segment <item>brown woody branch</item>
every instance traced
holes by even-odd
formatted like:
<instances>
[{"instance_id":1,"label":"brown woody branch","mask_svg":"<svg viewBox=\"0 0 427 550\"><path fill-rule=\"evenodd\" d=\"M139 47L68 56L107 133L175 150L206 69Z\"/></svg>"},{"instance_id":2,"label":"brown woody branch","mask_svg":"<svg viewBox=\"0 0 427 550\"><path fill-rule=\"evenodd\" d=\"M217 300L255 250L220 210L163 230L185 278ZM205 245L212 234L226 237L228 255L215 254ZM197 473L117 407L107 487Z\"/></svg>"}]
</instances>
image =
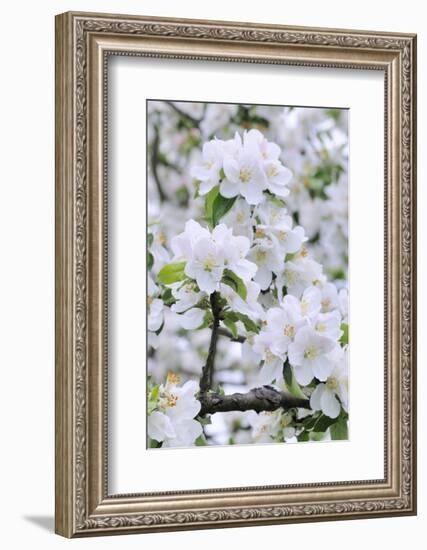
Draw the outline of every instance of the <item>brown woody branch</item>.
<instances>
[{"instance_id":1,"label":"brown woody branch","mask_svg":"<svg viewBox=\"0 0 427 550\"><path fill-rule=\"evenodd\" d=\"M151 170L154 181L156 185L159 196L160 202L164 202L166 198L158 173L159 157L158 155L159 151L160 141L159 128L154 124L154 138L152 144L150 159Z\"/></svg>"},{"instance_id":2,"label":"brown woody branch","mask_svg":"<svg viewBox=\"0 0 427 550\"><path fill-rule=\"evenodd\" d=\"M296 407L310 409L309 399L303 399L294 397L284 392L278 390L270 386L264 386L255 388L246 393L236 393L229 395L222 395L211 392L201 392L198 397L201 404L200 416L220 412L243 411L253 410L257 412L268 411L274 411L280 408L288 410Z\"/></svg>"},{"instance_id":3,"label":"brown woody branch","mask_svg":"<svg viewBox=\"0 0 427 550\"><path fill-rule=\"evenodd\" d=\"M194 126L198 128L202 120L203 119L198 119L180 109L176 104L171 101L166 101L165 103L175 111L180 117L185 118Z\"/></svg>"},{"instance_id":4,"label":"brown woody branch","mask_svg":"<svg viewBox=\"0 0 427 550\"><path fill-rule=\"evenodd\" d=\"M210 343L207 360L202 370L202 373L200 381L200 390L203 394L211 389L213 380L214 366L217 346L217 342L220 319L221 308L219 304L219 295L217 292L213 292L210 296L210 301L213 318L211 338Z\"/></svg>"}]
</instances>

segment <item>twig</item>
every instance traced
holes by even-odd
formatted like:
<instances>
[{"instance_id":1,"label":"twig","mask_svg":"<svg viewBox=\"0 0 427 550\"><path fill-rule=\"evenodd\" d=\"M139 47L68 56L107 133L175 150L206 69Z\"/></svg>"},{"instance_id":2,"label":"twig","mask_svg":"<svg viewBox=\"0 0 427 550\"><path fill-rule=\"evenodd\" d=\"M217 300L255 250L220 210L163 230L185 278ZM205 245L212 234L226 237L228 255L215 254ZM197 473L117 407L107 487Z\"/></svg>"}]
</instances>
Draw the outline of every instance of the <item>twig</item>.
<instances>
[{"instance_id":1,"label":"twig","mask_svg":"<svg viewBox=\"0 0 427 550\"><path fill-rule=\"evenodd\" d=\"M152 148L150 157L150 161L152 172L153 177L159 194L160 201L163 202L166 200L166 196L163 190L157 170L159 161L158 156L158 152L160 140L158 125L154 125L154 138L152 144Z\"/></svg>"},{"instance_id":2,"label":"twig","mask_svg":"<svg viewBox=\"0 0 427 550\"><path fill-rule=\"evenodd\" d=\"M235 342L244 343L247 339L243 336L239 335L235 338L232 333L228 330L222 327L218 327L218 335L224 336L230 338L230 340Z\"/></svg>"},{"instance_id":3,"label":"twig","mask_svg":"<svg viewBox=\"0 0 427 550\"><path fill-rule=\"evenodd\" d=\"M210 392L206 393L201 392L198 397L202 405L200 415L212 414L220 412L243 411L253 410L257 412L268 411L274 411L280 408L288 410L296 407L310 409L310 403L308 399L297 398L276 389L270 386L264 386L255 388L246 393L236 393L229 395L222 395Z\"/></svg>"},{"instance_id":4,"label":"twig","mask_svg":"<svg viewBox=\"0 0 427 550\"><path fill-rule=\"evenodd\" d=\"M203 393L211 389L213 380L214 365L217 345L217 341L220 318L221 308L219 304L219 296L217 292L213 292L210 296L210 302L213 316L212 331L207 360L202 370L202 373L200 381L200 391Z\"/></svg>"},{"instance_id":5,"label":"twig","mask_svg":"<svg viewBox=\"0 0 427 550\"><path fill-rule=\"evenodd\" d=\"M199 127L200 123L201 123L202 119L197 119L191 115L183 111L172 102L170 101L166 101L165 103L173 109L180 116L185 118L194 125L194 126Z\"/></svg>"}]
</instances>

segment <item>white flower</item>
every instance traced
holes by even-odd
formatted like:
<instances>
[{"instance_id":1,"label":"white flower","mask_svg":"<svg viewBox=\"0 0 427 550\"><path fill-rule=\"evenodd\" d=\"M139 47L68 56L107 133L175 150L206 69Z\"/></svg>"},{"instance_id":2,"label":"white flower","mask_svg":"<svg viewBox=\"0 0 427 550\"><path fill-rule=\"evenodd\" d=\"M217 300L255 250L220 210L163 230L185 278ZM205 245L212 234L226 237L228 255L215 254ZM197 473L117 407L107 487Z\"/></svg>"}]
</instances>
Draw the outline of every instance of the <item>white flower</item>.
<instances>
[{"instance_id":1,"label":"white flower","mask_svg":"<svg viewBox=\"0 0 427 550\"><path fill-rule=\"evenodd\" d=\"M259 130L255 129L248 130L244 134L243 142L244 146L253 151L256 151L260 160L265 161L278 161L280 154L280 148L277 144L268 141L265 137Z\"/></svg>"},{"instance_id":2,"label":"white flower","mask_svg":"<svg viewBox=\"0 0 427 550\"><path fill-rule=\"evenodd\" d=\"M260 131L253 129L244 133L244 138L243 142L245 148L256 153L261 161L267 180L267 188L274 194L284 197L289 194L289 190L287 186L292 178L292 172L279 161L280 151L280 147L276 144L267 140Z\"/></svg>"},{"instance_id":3,"label":"white flower","mask_svg":"<svg viewBox=\"0 0 427 550\"><path fill-rule=\"evenodd\" d=\"M185 313L178 316L178 319L181 325L184 329L189 330L197 329L202 326L206 312L202 309L198 308L192 308L185 312Z\"/></svg>"},{"instance_id":4,"label":"white flower","mask_svg":"<svg viewBox=\"0 0 427 550\"><path fill-rule=\"evenodd\" d=\"M308 319L312 319L318 315L320 311L321 307L321 293L317 287L310 286L304 290L303 294L299 303L299 308L301 316ZM283 303L288 305L289 308L291 304L295 304L295 301L291 295L285 297Z\"/></svg>"},{"instance_id":5,"label":"white flower","mask_svg":"<svg viewBox=\"0 0 427 550\"><path fill-rule=\"evenodd\" d=\"M222 168L223 160L223 150L222 143L218 140L213 140L203 144L202 159L202 163L193 167L191 174L193 177L200 181L200 186L199 191L201 195L204 195L220 182L220 172Z\"/></svg>"},{"instance_id":6,"label":"white flower","mask_svg":"<svg viewBox=\"0 0 427 550\"><path fill-rule=\"evenodd\" d=\"M239 198L228 213L221 220L229 227L233 227L233 235L241 235L247 237L252 243L253 235L253 231L252 227L254 222L251 215L251 208L245 200Z\"/></svg>"},{"instance_id":7,"label":"white flower","mask_svg":"<svg viewBox=\"0 0 427 550\"><path fill-rule=\"evenodd\" d=\"M171 310L176 313L182 313L186 311L194 306L201 300L204 295L203 293L198 291L194 282L189 281L187 282L179 282L169 285L171 289L172 294L176 301L171 307Z\"/></svg>"},{"instance_id":8,"label":"white flower","mask_svg":"<svg viewBox=\"0 0 427 550\"><path fill-rule=\"evenodd\" d=\"M255 214L259 219L262 225L271 227L275 227L288 220L288 213L286 208L277 205L271 200L267 200L256 207Z\"/></svg>"},{"instance_id":9,"label":"white flower","mask_svg":"<svg viewBox=\"0 0 427 550\"><path fill-rule=\"evenodd\" d=\"M148 419L148 434L150 438L160 442L164 441L167 438L173 438L177 435L172 425L170 418L165 414L161 412L157 411L153 411L150 415Z\"/></svg>"},{"instance_id":10,"label":"white flower","mask_svg":"<svg viewBox=\"0 0 427 550\"><path fill-rule=\"evenodd\" d=\"M252 281L248 281L246 284L247 293L246 300L243 300L230 286L223 284L220 285L220 293L222 297L226 299L232 311L235 311L246 315L254 320L260 319L264 314L264 310L257 300L260 292L260 286L256 283Z\"/></svg>"},{"instance_id":11,"label":"white flower","mask_svg":"<svg viewBox=\"0 0 427 550\"><path fill-rule=\"evenodd\" d=\"M332 364L336 363L333 370L327 379L325 383L320 383L313 392L310 398L310 405L313 410L320 410L326 415L332 418L338 417L342 405L344 410L348 411L348 384L347 361L347 351L337 346L337 351L332 353Z\"/></svg>"},{"instance_id":12,"label":"white flower","mask_svg":"<svg viewBox=\"0 0 427 550\"><path fill-rule=\"evenodd\" d=\"M224 224L220 224L213 229L212 238L214 242L220 246L224 254L224 265L244 281L249 281L255 274L257 269L257 265L245 259L250 247L250 243L249 239L243 236L233 236L233 231Z\"/></svg>"},{"instance_id":13,"label":"white flower","mask_svg":"<svg viewBox=\"0 0 427 550\"><path fill-rule=\"evenodd\" d=\"M286 262L284 269L278 276L276 284L279 290L279 296L281 295L282 287L286 285L287 292L299 298L307 286L315 285L324 280L324 276L322 273L322 266L315 261L307 257L305 253L301 256L299 252L298 256L291 261Z\"/></svg>"},{"instance_id":14,"label":"white flower","mask_svg":"<svg viewBox=\"0 0 427 550\"><path fill-rule=\"evenodd\" d=\"M157 225L150 225L150 232L152 236L153 241L149 249L153 256L155 261L155 271L159 270L162 266L170 261L170 254L165 246L167 243L167 238L164 230Z\"/></svg>"},{"instance_id":15,"label":"white flower","mask_svg":"<svg viewBox=\"0 0 427 550\"><path fill-rule=\"evenodd\" d=\"M338 310L334 310L334 311L326 313L319 313L315 320L314 324L314 328L318 333L328 337L337 342L343 333L340 327L341 325L341 316Z\"/></svg>"},{"instance_id":16,"label":"white flower","mask_svg":"<svg viewBox=\"0 0 427 550\"><path fill-rule=\"evenodd\" d=\"M163 322L163 311L164 305L162 300L157 298L153 299L149 295L147 299L148 305L148 322L147 326L148 330L154 332L160 329Z\"/></svg>"},{"instance_id":17,"label":"white flower","mask_svg":"<svg viewBox=\"0 0 427 550\"><path fill-rule=\"evenodd\" d=\"M222 247L214 242L211 238L203 238L194 243L192 257L187 263L185 267L185 274L196 281L200 290L210 294L217 290L218 286L223 274L224 266L224 251Z\"/></svg>"},{"instance_id":18,"label":"white flower","mask_svg":"<svg viewBox=\"0 0 427 550\"><path fill-rule=\"evenodd\" d=\"M153 411L148 418L148 433L149 437L163 443L163 447L176 447L192 445L197 438L202 434L202 425L193 418L200 412L201 404L195 397L198 390L198 384L194 381L188 381L182 387L178 386L179 378L175 375L169 374L165 385L160 386L159 390L158 405L158 410Z\"/></svg>"},{"instance_id":19,"label":"white flower","mask_svg":"<svg viewBox=\"0 0 427 550\"><path fill-rule=\"evenodd\" d=\"M174 261L179 260L188 260L192 258L193 254L193 249L196 242L203 238L210 238L210 234L208 230L192 219L191 219L186 222L184 232L172 238L171 243L171 247L174 254Z\"/></svg>"},{"instance_id":20,"label":"white flower","mask_svg":"<svg viewBox=\"0 0 427 550\"><path fill-rule=\"evenodd\" d=\"M259 443L271 443L273 439L278 433L281 427L281 411L279 409L273 412L268 412L264 411L259 413L252 411L247 415L247 417L252 428L252 437L254 442Z\"/></svg>"},{"instance_id":21,"label":"white flower","mask_svg":"<svg viewBox=\"0 0 427 550\"><path fill-rule=\"evenodd\" d=\"M336 286L332 283L329 282L324 284L321 288L321 305L323 313L329 312L339 307L338 294Z\"/></svg>"},{"instance_id":22,"label":"white flower","mask_svg":"<svg viewBox=\"0 0 427 550\"><path fill-rule=\"evenodd\" d=\"M278 344L276 334L272 331L265 330L254 337L253 351L261 356L264 361L258 376L258 383L263 384L268 384L282 379L284 358L286 354L288 339L284 338L284 345L280 347L280 341Z\"/></svg>"},{"instance_id":23,"label":"white flower","mask_svg":"<svg viewBox=\"0 0 427 550\"><path fill-rule=\"evenodd\" d=\"M267 187L270 192L281 197L286 197L290 192L287 186L292 178L292 172L278 161L272 160L268 160L264 162L264 169L267 179Z\"/></svg>"},{"instance_id":24,"label":"white flower","mask_svg":"<svg viewBox=\"0 0 427 550\"><path fill-rule=\"evenodd\" d=\"M164 317L163 308L164 310L164 305L162 300L156 297L160 293L158 288L153 281L149 274L147 277L147 308L148 312L147 325L148 330L154 332L160 329L162 325Z\"/></svg>"},{"instance_id":25,"label":"white flower","mask_svg":"<svg viewBox=\"0 0 427 550\"><path fill-rule=\"evenodd\" d=\"M196 281L200 290L210 294L217 289L225 268L232 271L245 282L249 281L254 275L257 269L256 265L245 258L250 246L250 240L243 236L234 236L231 229L224 224L220 224L213 229L212 234L193 220L189 220L186 224L184 232L173 239L172 244L176 260L187 260L184 271L187 276Z\"/></svg>"},{"instance_id":26,"label":"white flower","mask_svg":"<svg viewBox=\"0 0 427 550\"><path fill-rule=\"evenodd\" d=\"M257 265L257 271L254 279L260 286L262 290L266 290L270 285L272 281L272 276L273 272L277 273L283 268L283 257L277 244L269 239L261 239L255 241L255 244L247 256Z\"/></svg>"},{"instance_id":27,"label":"white flower","mask_svg":"<svg viewBox=\"0 0 427 550\"><path fill-rule=\"evenodd\" d=\"M346 323L348 323L348 291L346 288L342 288L339 292L338 296L339 308L340 312L342 316L342 321Z\"/></svg>"},{"instance_id":28,"label":"white flower","mask_svg":"<svg viewBox=\"0 0 427 550\"><path fill-rule=\"evenodd\" d=\"M263 191L267 186L267 179L260 160L255 156L251 150L244 149L239 152L237 159L227 155L224 159L224 170L226 178L222 182L220 186L220 192L222 196L229 198L234 197L240 194L244 197L249 204L254 205L259 204L263 199Z\"/></svg>"},{"instance_id":29,"label":"white flower","mask_svg":"<svg viewBox=\"0 0 427 550\"><path fill-rule=\"evenodd\" d=\"M267 227L265 228L272 237L272 238L276 239L279 246L284 255L289 254L293 254L297 252L301 249L302 243L306 241L307 239L305 235L304 230L301 226L292 227L292 219L290 216L286 216L281 222L273 226Z\"/></svg>"},{"instance_id":30,"label":"white flower","mask_svg":"<svg viewBox=\"0 0 427 550\"><path fill-rule=\"evenodd\" d=\"M286 414L283 414L279 408L278 410L271 412L265 411L258 413L254 411L249 411L246 416L252 429L252 437L254 442L259 443L272 443L280 434L286 442L295 442L295 429L288 424L293 420Z\"/></svg>"},{"instance_id":31,"label":"white flower","mask_svg":"<svg viewBox=\"0 0 427 550\"><path fill-rule=\"evenodd\" d=\"M328 353L332 351L336 345L334 341L320 334L310 327L302 327L296 335L295 340L288 346L288 355L290 363L294 369L295 376L298 382L303 385L308 385L312 380L314 376L321 381L325 381L330 374L333 368L333 364L328 358Z\"/></svg>"}]
</instances>

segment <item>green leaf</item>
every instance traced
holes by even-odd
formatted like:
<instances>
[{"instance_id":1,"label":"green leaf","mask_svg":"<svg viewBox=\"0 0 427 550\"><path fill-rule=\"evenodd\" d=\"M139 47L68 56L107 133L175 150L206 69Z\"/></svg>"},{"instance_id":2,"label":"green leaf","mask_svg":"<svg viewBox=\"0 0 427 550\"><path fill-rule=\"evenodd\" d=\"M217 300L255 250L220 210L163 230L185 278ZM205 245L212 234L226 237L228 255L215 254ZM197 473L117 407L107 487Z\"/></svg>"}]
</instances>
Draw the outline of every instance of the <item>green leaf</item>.
<instances>
[{"instance_id":1,"label":"green leaf","mask_svg":"<svg viewBox=\"0 0 427 550\"><path fill-rule=\"evenodd\" d=\"M315 432L311 431L309 435L309 440L312 441L321 441L324 437L325 434L322 432Z\"/></svg>"},{"instance_id":2,"label":"green leaf","mask_svg":"<svg viewBox=\"0 0 427 550\"><path fill-rule=\"evenodd\" d=\"M169 306L173 305L176 301L172 294L172 292L170 288L166 288L163 293L161 297L165 305Z\"/></svg>"},{"instance_id":3,"label":"green leaf","mask_svg":"<svg viewBox=\"0 0 427 550\"><path fill-rule=\"evenodd\" d=\"M158 384L151 390L150 395L150 400L156 400L159 392L160 386L160 384Z\"/></svg>"},{"instance_id":4,"label":"green leaf","mask_svg":"<svg viewBox=\"0 0 427 550\"><path fill-rule=\"evenodd\" d=\"M212 313L208 311L206 311L203 322L196 330L201 330L207 328L210 324L212 320Z\"/></svg>"},{"instance_id":5,"label":"green leaf","mask_svg":"<svg viewBox=\"0 0 427 550\"><path fill-rule=\"evenodd\" d=\"M185 261L180 261L182 262L178 262L167 264L162 268L158 274L158 279L161 283L166 284L171 284L183 280L185 277L185 273L184 271L186 263Z\"/></svg>"},{"instance_id":6,"label":"green leaf","mask_svg":"<svg viewBox=\"0 0 427 550\"><path fill-rule=\"evenodd\" d=\"M343 419L341 419L337 422L336 422L330 426L330 431L332 440L347 440L348 438L348 428L347 421Z\"/></svg>"},{"instance_id":7,"label":"green leaf","mask_svg":"<svg viewBox=\"0 0 427 550\"><path fill-rule=\"evenodd\" d=\"M250 319L247 315L237 312L232 312L235 314L236 320L238 320L242 322L248 332L252 332L259 333L259 328L255 322Z\"/></svg>"},{"instance_id":8,"label":"green leaf","mask_svg":"<svg viewBox=\"0 0 427 550\"><path fill-rule=\"evenodd\" d=\"M206 440L203 435L200 435L195 441L195 445L198 446L206 446L207 444Z\"/></svg>"},{"instance_id":9,"label":"green leaf","mask_svg":"<svg viewBox=\"0 0 427 550\"><path fill-rule=\"evenodd\" d=\"M280 208L284 208L286 207L286 203L281 199L277 196L273 194L269 191L266 192L266 193L268 200Z\"/></svg>"},{"instance_id":10,"label":"green leaf","mask_svg":"<svg viewBox=\"0 0 427 550\"><path fill-rule=\"evenodd\" d=\"M224 269L223 276L221 282L229 286L245 301L247 297L247 289L242 279L239 277L232 271L228 269Z\"/></svg>"},{"instance_id":11,"label":"green leaf","mask_svg":"<svg viewBox=\"0 0 427 550\"><path fill-rule=\"evenodd\" d=\"M213 223L213 205L214 201L218 195L219 191L219 185L213 187L206 196L205 199L205 212L206 218L208 222L212 227Z\"/></svg>"},{"instance_id":12,"label":"green leaf","mask_svg":"<svg viewBox=\"0 0 427 550\"><path fill-rule=\"evenodd\" d=\"M237 339L238 333L237 327L235 323L236 322L234 322L228 318L226 313L223 320L225 326L231 331L233 338Z\"/></svg>"},{"instance_id":13,"label":"green leaf","mask_svg":"<svg viewBox=\"0 0 427 550\"><path fill-rule=\"evenodd\" d=\"M320 415L317 413L313 414L315 415L311 415L304 418L301 423L304 428L308 431L312 430L318 419Z\"/></svg>"},{"instance_id":14,"label":"green leaf","mask_svg":"<svg viewBox=\"0 0 427 550\"><path fill-rule=\"evenodd\" d=\"M160 448L162 446L162 442L159 442L153 439L149 438L148 443L148 447L151 448Z\"/></svg>"},{"instance_id":15,"label":"green leaf","mask_svg":"<svg viewBox=\"0 0 427 550\"><path fill-rule=\"evenodd\" d=\"M331 426L335 423L336 423L336 419L333 419L323 414L322 414L317 420L313 426L312 431L315 432L324 432Z\"/></svg>"},{"instance_id":16,"label":"green leaf","mask_svg":"<svg viewBox=\"0 0 427 550\"><path fill-rule=\"evenodd\" d=\"M343 332L342 337L341 335L340 341L342 345L347 345L349 342L349 329L348 324L344 323L342 323L340 328Z\"/></svg>"},{"instance_id":17,"label":"green leaf","mask_svg":"<svg viewBox=\"0 0 427 550\"><path fill-rule=\"evenodd\" d=\"M237 197L230 198L226 198L219 194L218 194L213 202L212 209L212 226L215 227L218 223L221 218L231 209L235 202Z\"/></svg>"},{"instance_id":18,"label":"green leaf","mask_svg":"<svg viewBox=\"0 0 427 550\"><path fill-rule=\"evenodd\" d=\"M303 399L307 399L307 396L303 392L300 387L295 378L292 368L288 362L285 362L283 369L283 375L285 382L286 387L288 391L292 396Z\"/></svg>"},{"instance_id":19,"label":"green leaf","mask_svg":"<svg viewBox=\"0 0 427 550\"><path fill-rule=\"evenodd\" d=\"M150 270L152 269L154 262L154 258L151 252L148 252L147 261L147 269Z\"/></svg>"},{"instance_id":20,"label":"green leaf","mask_svg":"<svg viewBox=\"0 0 427 550\"><path fill-rule=\"evenodd\" d=\"M152 246L154 238L153 234L149 233L147 236L147 246L148 248Z\"/></svg>"},{"instance_id":21,"label":"green leaf","mask_svg":"<svg viewBox=\"0 0 427 550\"><path fill-rule=\"evenodd\" d=\"M309 441L309 433L306 431L302 431L297 437L298 442L305 442Z\"/></svg>"}]
</instances>

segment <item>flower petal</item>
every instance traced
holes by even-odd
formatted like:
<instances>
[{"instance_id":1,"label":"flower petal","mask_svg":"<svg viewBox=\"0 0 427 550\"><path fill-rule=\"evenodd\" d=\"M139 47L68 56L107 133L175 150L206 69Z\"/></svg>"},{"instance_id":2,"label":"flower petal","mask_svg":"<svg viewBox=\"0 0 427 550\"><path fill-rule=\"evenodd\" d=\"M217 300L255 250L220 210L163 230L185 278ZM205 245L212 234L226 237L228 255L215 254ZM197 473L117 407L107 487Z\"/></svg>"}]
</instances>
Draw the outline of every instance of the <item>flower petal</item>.
<instances>
[{"instance_id":1,"label":"flower petal","mask_svg":"<svg viewBox=\"0 0 427 550\"><path fill-rule=\"evenodd\" d=\"M205 311L199 308L192 308L183 314L178 316L178 319L182 327L187 330L193 330L199 328L203 324L205 313Z\"/></svg>"},{"instance_id":2,"label":"flower petal","mask_svg":"<svg viewBox=\"0 0 427 550\"><path fill-rule=\"evenodd\" d=\"M335 395L332 391L325 387L325 391L323 393L321 397L321 406L323 413L332 418L337 418L340 412L340 405Z\"/></svg>"}]
</instances>

